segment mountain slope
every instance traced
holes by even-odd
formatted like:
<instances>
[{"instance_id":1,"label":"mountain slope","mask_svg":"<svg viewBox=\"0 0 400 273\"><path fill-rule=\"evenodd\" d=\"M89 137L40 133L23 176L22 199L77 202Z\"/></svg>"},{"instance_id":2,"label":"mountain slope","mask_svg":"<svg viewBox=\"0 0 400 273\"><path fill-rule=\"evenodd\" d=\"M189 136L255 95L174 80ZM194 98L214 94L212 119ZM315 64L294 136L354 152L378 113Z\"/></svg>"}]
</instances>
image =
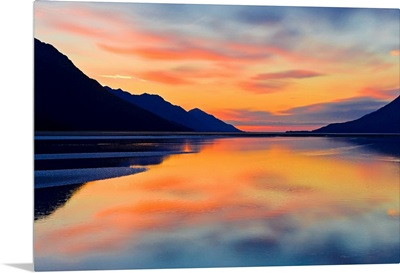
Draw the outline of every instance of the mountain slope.
<instances>
[{"instance_id":1,"label":"mountain slope","mask_svg":"<svg viewBox=\"0 0 400 273\"><path fill-rule=\"evenodd\" d=\"M156 115L138 107L134 106L119 98L110 94L96 81L88 77L82 72L64 55L51 45L47 44L35 39L34 44L34 83L35 131L192 131L186 127L165 120Z\"/></svg>"},{"instance_id":2,"label":"mountain slope","mask_svg":"<svg viewBox=\"0 0 400 273\"><path fill-rule=\"evenodd\" d=\"M134 95L120 89L113 89L109 87L105 87L110 93L119 97L132 104L147 110L165 119L187 127L197 132L240 132L234 126L227 124L220 120L214 117L204 121L204 117L197 116L192 113L185 111L182 107L174 105L169 102L164 100L161 96L148 94Z\"/></svg>"},{"instance_id":3,"label":"mountain slope","mask_svg":"<svg viewBox=\"0 0 400 273\"><path fill-rule=\"evenodd\" d=\"M195 118L202 124L206 125L207 129L207 131L214 132L212 131L231 132L240 132L240 130L229 124L227 124L213 116L197 108L194 108L188 112L191 116Z\"/></svg>"},{"instance_id":4,"label":"mountain slope","mask_svg":"<svg viewBox=\"0 0 400 273\"><path fill-rule=\"evenodd\" d=\"M400 95L396 99L376 111L366 115L358 119L351 121L342 123L338 123L330 124L326 126L313 131L317 133L400 133Z\"/></svg>"}]
</instances>

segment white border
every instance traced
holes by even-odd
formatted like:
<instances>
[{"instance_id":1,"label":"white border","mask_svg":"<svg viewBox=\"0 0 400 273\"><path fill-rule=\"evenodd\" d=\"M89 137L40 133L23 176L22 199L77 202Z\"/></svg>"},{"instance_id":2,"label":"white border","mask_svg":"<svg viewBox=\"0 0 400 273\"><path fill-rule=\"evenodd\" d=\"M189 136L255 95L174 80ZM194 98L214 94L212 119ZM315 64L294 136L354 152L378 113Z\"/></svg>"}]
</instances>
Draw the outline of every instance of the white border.
<instances>
[{"instance_id":1,"label":"white border","mask_svg":"<svg viewBox=\"0 0 400 273\"><path fill-rule=\"evenodd\" d=\"M23 272L31 267L32 259L33 188L33 60L33 1L21 1L7 0L0 3L0 36L0 69L0 126L1 130L0 149L1 158L0 203L1 228L0 237L0 272ZM317 1L305 0L247 0L243 3L250 5L313 6L400 8L400 1L375 1L341 0L331 1L321 0ZM245 268L246 272L280 272L294 272L298 273L319 272L329 273L334 272L400 272L400 265L359 265L355 266L326 266ZM102 271L99 272L128 272L189 273L199 272L222 273L243 272L244 268L215 268L211 269L146 270ZM170 1L159 0L155 1L141 0L142 3L152 2L165 3L199 3L222 4L242 4L243 1L223 0L205 1L184 1L180 0ZM113 2L133 2L131 1L115 1L109 0ZM83 271L88 273L97 271Z\"/></svg>"}]
</instances>

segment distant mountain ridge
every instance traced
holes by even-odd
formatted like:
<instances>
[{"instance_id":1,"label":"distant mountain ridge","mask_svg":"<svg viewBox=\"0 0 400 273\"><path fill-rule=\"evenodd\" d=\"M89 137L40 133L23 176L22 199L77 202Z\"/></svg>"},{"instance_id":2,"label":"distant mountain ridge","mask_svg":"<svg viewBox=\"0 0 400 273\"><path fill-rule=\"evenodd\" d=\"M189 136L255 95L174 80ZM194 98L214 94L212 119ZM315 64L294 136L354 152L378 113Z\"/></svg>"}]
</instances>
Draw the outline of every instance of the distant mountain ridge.
<instances>
[{"instance_id":1,"label":"distant mountain ridge","mask_svg":"<svg viewBox=\"0 0 400 273\"><path fill-rule=\"evenodd\" d=\"M398 97L388 104L377 110L358 119L351 121L340 123L333 123L313 131L311 132L318 133L400 133L400 94Z\"/></svg>"},{"instance_id":2,"label":"distant mountain ridge","mask_svg":"<svg viewBox=\"0 0 400 273\"><path fill-rule=\"evenodd\" d=\"M189 128L164 119L148 111L133 105L120 98L109 93L96 81L88 77L81 71L64 55L51 45L34 39L34 108L35 114L34 121L35 131L194 131Z\"/></svg>"},{"instance_id":3,"label":"distant mountain ridge","mask_svg":"<svg viewBox=\"0 0 400 273\"><path fill-rule=\"evenodd\" d=\"M196 108L189 111L188 112L181 107L170 103L158 95L154 95L145 93L140 95L135 95L121 89L113 89L105 85L106 90L124 100L136 106L140 107L157 115L167 120L189 128L197 132L241 132L232 125L226 123L211 115L206 113L201 110Z\"/></svg>"},{"instance_id":4,"label":"distant mountain ridge","mask_svg":"<svg viewBox=\"0 0 400 273\"><path fill-rule=\"evenodd\" d=\"M224 122L218 119L214 116L203 111L197 108L194 108L188 112L191 116L198 120L203 124L207 126L208 131L212 132L216 131L227 132L240 132L240 130L239 130L232 125Z\"/></svg>"}]
</instances>

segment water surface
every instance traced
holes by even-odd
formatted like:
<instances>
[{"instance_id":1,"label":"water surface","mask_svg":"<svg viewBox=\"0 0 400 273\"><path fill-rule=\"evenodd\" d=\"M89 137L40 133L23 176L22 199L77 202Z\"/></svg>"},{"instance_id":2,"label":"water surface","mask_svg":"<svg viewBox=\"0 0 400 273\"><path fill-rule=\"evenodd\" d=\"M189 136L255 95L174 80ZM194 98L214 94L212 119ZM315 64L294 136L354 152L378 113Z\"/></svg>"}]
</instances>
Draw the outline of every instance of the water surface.
<instances>
[{"instance_id":1,"label":"water surface","mask_svg":"<svg viewBox=\"0 0 400 273\"><path fill-rule=\"evenodd\" d=\"M174 139L161 137L149 140L137 139L124 140L123 144L115 142L109 150L97 149L98 143L79 146L67 157L62 147L50 156L37 155L38 176L50 172L50 179L70 181L57 186L57 181L38 187L35 204L39 212L34 225L35 270L128 269L141 268L214 267L247 266L351 264L368 263L399 263L399 165L400 159L399 138L321 138L313 137L295 138L281 137L259 138L184 138ZM89 166L100 173L107 168L124 168L124 172L93 181L83 171ZM72 184L70 178L51 176L59 171L73 175L77 172L81 179ZM104 154L97 153L120 152L121 156L104 158ZM84 152L91 152L90 156L76 156ZM132 173L126 172L127 168L134 168ZM42 154L51 154L45 148ZM92 145L90 151L85 148Z\"/></svg>"}]
</instances>

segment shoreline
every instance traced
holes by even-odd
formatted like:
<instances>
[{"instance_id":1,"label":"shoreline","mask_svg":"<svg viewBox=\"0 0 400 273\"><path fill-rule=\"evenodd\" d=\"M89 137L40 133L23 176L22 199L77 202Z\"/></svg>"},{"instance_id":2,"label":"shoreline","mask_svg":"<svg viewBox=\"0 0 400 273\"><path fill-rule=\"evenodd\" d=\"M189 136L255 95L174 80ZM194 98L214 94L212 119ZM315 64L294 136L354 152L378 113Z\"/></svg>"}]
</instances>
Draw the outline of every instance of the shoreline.
<instances>
[{"instance_id":1,"label":"shoreline","mask_svg":"<svg viewBox=\"0 0 400 273\"><path fill-rule=\"evenodd\" d=\"M108 138L113 138L134 139L140 137L154 137L158 138L173 137L381 137L400 137L400 133L324 133L302 132L227 132L122 132L88 131L59 131L55 132L41 131L34 131L34 140L48 140L75 139L89 138L87 139Z\"/></svg>"}]
</instances>

